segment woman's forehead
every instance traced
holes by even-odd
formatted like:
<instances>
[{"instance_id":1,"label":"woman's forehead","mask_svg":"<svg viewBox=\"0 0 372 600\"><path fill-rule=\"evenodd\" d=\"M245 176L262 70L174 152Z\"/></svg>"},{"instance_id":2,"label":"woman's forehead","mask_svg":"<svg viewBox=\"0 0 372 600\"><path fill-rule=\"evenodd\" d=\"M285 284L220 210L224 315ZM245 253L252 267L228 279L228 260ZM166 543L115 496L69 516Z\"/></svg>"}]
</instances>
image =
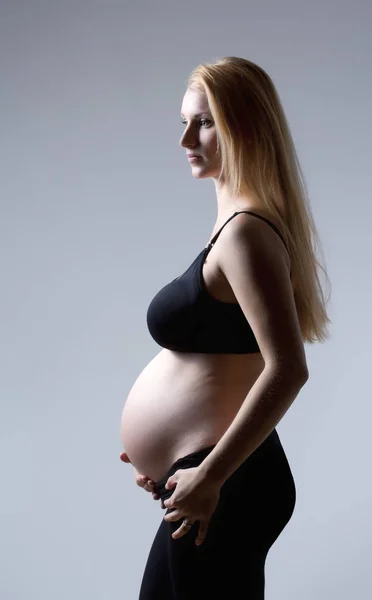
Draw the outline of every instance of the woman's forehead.
<instances>
[{"instance_id":1,"label":"woman's forehead","mask_svg":"<svg viewBox=\"0 0 372 600\"><path fill-rule=\"evenodd\" d=\"M185 116L196 117L206 113L206 114L210 114L208 102L206 94L196 90L192 90L188 89L185 94L182 102L181 111L181 116Z\"/></svg>"}]
</instances>

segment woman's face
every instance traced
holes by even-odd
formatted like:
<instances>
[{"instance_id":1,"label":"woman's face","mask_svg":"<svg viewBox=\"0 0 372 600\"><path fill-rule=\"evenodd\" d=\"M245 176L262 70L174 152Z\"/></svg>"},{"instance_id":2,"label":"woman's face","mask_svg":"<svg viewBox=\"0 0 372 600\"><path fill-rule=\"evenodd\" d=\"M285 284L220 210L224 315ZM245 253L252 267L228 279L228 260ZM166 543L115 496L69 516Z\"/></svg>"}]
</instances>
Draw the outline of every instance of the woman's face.
<instances>
[{"instance_id":1,"label":"woman's face","mask_svg":"<svg viewBox=\"0 0 372 600\"><path fill-rule=\"evenodd\" d=\"M181 109L181 119L185 128L182 136L180 140L180 145L186 149L187 155L195 153L199 158L196 160L189 160L193 175L197 178L206 177L218 177L220 172L220 159L217 154L217 136L214 123L210 111L206 95L198 91L192 90L188 88L184 96Z\"/></svg>"}]
</instances>

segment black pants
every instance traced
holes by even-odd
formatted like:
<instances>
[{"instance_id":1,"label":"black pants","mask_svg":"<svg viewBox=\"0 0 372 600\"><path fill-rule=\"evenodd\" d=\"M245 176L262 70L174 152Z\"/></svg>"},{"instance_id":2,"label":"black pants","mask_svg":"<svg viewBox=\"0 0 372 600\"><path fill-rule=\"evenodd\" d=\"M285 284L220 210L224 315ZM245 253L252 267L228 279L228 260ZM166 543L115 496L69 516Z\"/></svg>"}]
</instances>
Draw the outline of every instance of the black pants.
<instances>
[{"instance_id":1,"label":"black pants","mask_svg":"<svg viewBox=\"0 0 372 600\"><path fill-rule=\"evenodd\" d=\"M181 526L183 518L175 522L167 522L163 520L157 532L148 557L141 586L139 600L264 600L265 577L264 570L267 553L292 516L296 500L296 490L292 473L278 435L275 428L267 439L229 478L221 488L219 501L210 521L204 542L199 546L194 545L199 523L195 522L190 530L181 538L174 540L170 535ZM171 496L174 490L166 490L164 486L168 478L177 470L198 466L214 447L212 446L178 459L170 468L166 476L155 484L154 489L163 501Z\"/></svg>"}]
</instances>

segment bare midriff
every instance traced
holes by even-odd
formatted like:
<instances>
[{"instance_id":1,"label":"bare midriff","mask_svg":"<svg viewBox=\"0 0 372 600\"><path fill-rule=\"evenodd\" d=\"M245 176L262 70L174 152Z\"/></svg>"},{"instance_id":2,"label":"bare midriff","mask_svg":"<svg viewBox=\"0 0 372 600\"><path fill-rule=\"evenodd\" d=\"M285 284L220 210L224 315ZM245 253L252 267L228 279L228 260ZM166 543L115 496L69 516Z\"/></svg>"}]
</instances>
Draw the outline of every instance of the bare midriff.
<instances>
[{"instance_id":1,"label":"bare midriff","mask_svg":"<svg viewBox=\"0 0 372 600\"><path fill-rule=\"evenodd\" d=\"M211 354L175 352L163 349L154 357L137 378L129 393L124 405L121 421L121 440L132 464L138 472L156 481L164 477L171 465L179 458L186 455L217 443L233 420L251 388L264 368L264 362L261 353L247 354Z\"/></svg>"}]
</instances>

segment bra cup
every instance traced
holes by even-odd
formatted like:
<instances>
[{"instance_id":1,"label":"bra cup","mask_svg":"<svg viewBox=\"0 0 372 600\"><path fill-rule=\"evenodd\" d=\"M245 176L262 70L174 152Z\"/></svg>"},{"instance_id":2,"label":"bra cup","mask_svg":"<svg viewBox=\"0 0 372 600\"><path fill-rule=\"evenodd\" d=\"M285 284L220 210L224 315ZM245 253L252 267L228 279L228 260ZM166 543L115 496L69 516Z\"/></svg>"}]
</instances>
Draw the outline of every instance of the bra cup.
<instances>
[{"instance_id":1,"label":"bra cup","mask_svg":"<svg viewBox=\"0 0 372 600\"><path fill-rule=\"evenodd\" d=\"M212 353L243 354L260 353L260 349L250 326L239 304L234 296L227 300L226 285L219 278L216 260L206 260L224 226L239 212L231 216L214 236L211 241L198 255L184 272L162 288L150 302L147 313L147 323L149 331L155 341L162 347L174 351L197 353Z\"/></svg>"}]
</instances>

